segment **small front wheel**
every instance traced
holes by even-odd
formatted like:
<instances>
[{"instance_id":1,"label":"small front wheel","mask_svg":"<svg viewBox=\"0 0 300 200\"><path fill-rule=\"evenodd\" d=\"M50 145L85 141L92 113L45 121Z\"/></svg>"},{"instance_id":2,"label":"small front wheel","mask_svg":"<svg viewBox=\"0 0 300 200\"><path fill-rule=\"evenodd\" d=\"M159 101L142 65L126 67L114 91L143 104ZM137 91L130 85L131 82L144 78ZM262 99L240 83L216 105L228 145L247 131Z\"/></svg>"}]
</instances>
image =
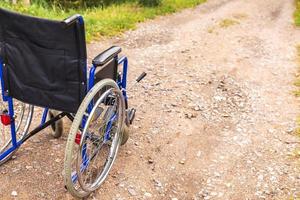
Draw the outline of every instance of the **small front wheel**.
<instances>
[{"instance_id":1,"label":"small front wheel","mask_svg":"<svg viewBox=\"0 0 300 200\"><path fill-rule=\"evenodd\" d=\"M125 124L123 129L122 132L122 138L121 145L125 145L127 142L129 138L130 131L128 126Z\"/></svg>"},{"instance_id":2,"label":"small front wheel","mask_svg":"<svg viewBox=\"0 0 300 200\"><path fill-rule=\"evenodd\" d=\"M59 120L54 123L52 125L51 123L52 135L55 139L56 138L60 138L62 136L63 132L63 123L62 119ZM48 117L49 115L49 119L51 119L58 115L60 113L57 111L53 110L49 110Z\"/></svg>"}]
</instances>

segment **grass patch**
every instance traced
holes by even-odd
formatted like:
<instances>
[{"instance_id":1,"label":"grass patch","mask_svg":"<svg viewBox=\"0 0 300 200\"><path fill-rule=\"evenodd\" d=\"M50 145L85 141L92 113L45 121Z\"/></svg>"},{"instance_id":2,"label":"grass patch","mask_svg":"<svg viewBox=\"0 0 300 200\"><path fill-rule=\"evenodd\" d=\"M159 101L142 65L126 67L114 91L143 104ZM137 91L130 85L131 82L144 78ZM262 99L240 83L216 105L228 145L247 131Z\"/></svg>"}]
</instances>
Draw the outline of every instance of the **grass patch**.
<instances>
[{"instance_id":1,"label":"grass patch","mask_svg":"<svg viewBox=\"0 0 300 200\"><path fill-rule=\"evenodd\" d=\"M231 26L239 24L240 22L236 20L232 19L223 19L223 20L219 22L219 26L222 28L227 28Z\"/></svg>"},{"instance_id":2,"label":"grass patch","mask_svg":"<svg viewBox=\"0 0 300 200\"><path fill-rule=\"evenodd\" d=\"M296 120L297 126L298 126L295 131L294 131L297 136L300 136L300 126L299 128L300 124L300 116L298 116Z\"/></svg>"},{"instance_id":3,"label":"grass patch","mask_svg":"<svg viewBox=\"0 0 300 200\"><path fill-rule=\"evenodd\" d=\"M241 13L236 13L238 14L234 14L233 17L236 19L246 19L248 17L247 14Z\"/></svg>"},{"instance_id":4,"label":"grass patch","mask_svg":"<svg viewBox=\"0 0 300 200\"><path fill-rule=\"evenodd\" d=\"M300 26L300 0L297 0L295 1L296 5L296 10L294 14L295 24L298 26Z\"/></svg>"},{"instance_id":5,"label":"grass patch","mask_svg":"<svg viewBox=\"0 0 300 200\"><path fill-rule=\"evenodd\" d=\"M217 28L227 28L231 26L233 26L241 23L236 19L242 19L247 17L246 16L246 15L239 14L233 17L237 18L235 19L224 19L218 22L218 24L210 27L208 28L207 32L210 33L210 34L215 32Z\"/></svg>"},{"instance_id":6,"label":"grass patch","mask_svg":"<svg viewBox=\"0 0 300 200\"><path fill-rule=\"evenodd\" d=\"M298 86L299 88L295 91L294 92L296 96L300 96L300 78L300 74L297 74L296 76L296 80L295 80L294 84L297 88ZM296 47L297 51L297 62L300 68L300 45L299 45Z\"/></svg>"},{"instance_id":7,"label":"grass patch","mask_svg":"<svg viewBox=\"0 0 300 200\"><path fill-rule=\"evenodd\" d=\"M300 74L297 74L296 79L294 83L295 86L298 87L296 91L294 91L294 95L297 97L300 97ZM296 128L295 132L299 137L300 135L300 116L299 116L296 121L298 126L298 128ZM295 48L297 48L297 61L299 68L300 66L300 45L299 45Z\"/></svg>"},{"instance_id":8,"label":"grass patch","mask_svg":"<svg viewBox=\"0 0 300 200\"><path fill-rule=\"evenodd\" d=\"M135 1L131 1L119 4L114 4L104 8L105 9L97 8L91 8L75 10L74 9L66 10L53 6L52 7L33 4L28 7L19 4L13 5L0 0L0 7L16 11L22 13L44 18L59 20L61 20L76 13L80 13L84 17L86 25L86 33L87 41L98 40L104 37L109 37L117 35L127 30L136 28L136 24L144 21L148 19L152 19L160 15L164 15L178 11L187 8L193 7L207 1L205 0L163 0L159 6L155 7L145 7L141 6Z\"/></svg>"}]
</instances>

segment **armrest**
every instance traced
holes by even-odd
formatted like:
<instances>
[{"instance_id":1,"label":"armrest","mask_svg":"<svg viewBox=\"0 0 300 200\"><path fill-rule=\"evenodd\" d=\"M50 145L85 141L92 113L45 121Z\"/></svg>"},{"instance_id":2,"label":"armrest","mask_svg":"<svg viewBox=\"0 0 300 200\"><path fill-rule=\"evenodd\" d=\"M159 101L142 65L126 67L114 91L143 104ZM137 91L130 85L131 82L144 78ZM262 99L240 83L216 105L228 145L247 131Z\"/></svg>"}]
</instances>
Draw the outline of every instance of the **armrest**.
<instances>
[{"instance_id":1,"label":"armrest","mask_svg":"<svg viewBox=\"0 0 300 200\"><path fill-rule=\"evenodd\" d=\"M92 64L97 67L98 66L102 66L104 65L109 61L114 58L121 52L121 48L117 46L113 46L101 53L93 59Z\"/></svg>"}]
</instances>

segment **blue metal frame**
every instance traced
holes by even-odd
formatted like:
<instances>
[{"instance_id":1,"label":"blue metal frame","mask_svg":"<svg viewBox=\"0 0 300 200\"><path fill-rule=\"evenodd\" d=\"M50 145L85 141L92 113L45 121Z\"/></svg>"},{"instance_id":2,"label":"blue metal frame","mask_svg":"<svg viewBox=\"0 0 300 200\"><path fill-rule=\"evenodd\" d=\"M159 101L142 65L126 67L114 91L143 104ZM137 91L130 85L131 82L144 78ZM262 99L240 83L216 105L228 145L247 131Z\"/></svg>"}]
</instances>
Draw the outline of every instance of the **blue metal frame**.
<instances>
[{"instance_id":1,"label":"blue metal frame","mask_svg":"<svg viewBox=\"0 0 300 200\"><path fill-rule=\"evenodd\" d=\"M2 97L3 101L8 103L8 110L11 121L10 127L11 129L11 140L12 146L1 154L0 155L0 160L4 159L7 156L17 149L21 144L18 140L17 142L16 134L14 116L14 112L13 101L12 97L9 97L4 89L3 70L4 64L2 59L0 56L0 75L1 83Z\"/></svg>"},{"instance_id":2,"label":"blue metal frame","mask_svg":"<svg viewBox=\"0 0 300 200\"><path fill-rule=\"evenodd\" d=\"M17 149L23 142L24 141L17 141L16 134L15 124L14 119L14 115L13 98L7 95L7 93L4 89L3 70L4 64L1 58L0 59L0 79L1 83L2 97L3 101L8 103L9 113L9 115L11 119L11 130L12 146L5 151L1 154L0 155L0 160L4 159L7 156ZM127 96L126 92L127 82L128 60L127 57L121 57L118 61L118 65L123 65L122 72L123 72L121 77L117 80L117 82L123 94L126 105L127 105ZM88 91L95 85L94 78L96 69L95 65L94 67L93 65L89 71L89 74L87 90ZM40 125L41 125L45 124L47 117L48 112L49 108L44 108L44 110ZM109 135L110 134L106 133L106 140L108 139ZM86 66L86 70L87 72L87 68Z\"/></svg>"},{"instance_id":3,"label":"blue metal frame","mask_svg":"<svg viewBox=\"0 0 300 200\"><path fill-rule=\"evenodd\" d=\"M13 98L9 96L9 94L4 90L3 69L6 66L0 56L0 79L1 83L2 97L3 101L8 103L9 114L11 121L10 127L11 129L11 147L6 150L0 154L0 160L4 159L18 148L25 140L17 140L16 133L15 123L14 118L14 113ZM126 56L120 58L116 57L115 58L118 62L118 66L122 64L122 75L118 76L116 81L119 87L122 92L125 102L126 110L128 106L126 90L127 84L128 60ZM85 69L84 73L87 80L87 92L91 90L95 86L95 81L94 79L96 70L96 66L92 65L89 71L89 77L87 77L87 64L85 61ZM52 122L46 122L49 109L44 107L44 110L40 126L42 128L36 131L37 132L43 128L42 126L48 126L47 124ZM114 114L108 124L107 129L105 132L105 136L104 140L106 141L110 139L110 132L112 124L116 117ZM83 171L87 168L89 163L87 161L88 156L84 150L83 157L83 165L81 171ZM78 178L76 172L72 176L72 182L76 182ZM84 21L80 15L77 19L80 24L83 25ZM90 112L94 106L91 103L89 110ZM85 123L85 119L82 120L82 126L84 127Z\"/></svg>"}]
</instances>

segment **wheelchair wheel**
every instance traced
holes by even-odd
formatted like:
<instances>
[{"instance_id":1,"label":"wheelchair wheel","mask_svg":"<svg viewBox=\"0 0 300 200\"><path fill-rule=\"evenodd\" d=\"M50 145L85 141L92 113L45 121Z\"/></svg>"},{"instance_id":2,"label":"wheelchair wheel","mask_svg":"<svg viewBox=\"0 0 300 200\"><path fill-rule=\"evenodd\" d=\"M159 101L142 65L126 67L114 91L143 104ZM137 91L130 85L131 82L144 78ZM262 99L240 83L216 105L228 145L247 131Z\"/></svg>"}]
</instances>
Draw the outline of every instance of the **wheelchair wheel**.
<instances>
[{"instance_id":1,"label":"wheelchair wheel","mask_svg":"<svg viewBox=\"0 0 300 200\"><path fill-rule=\"evenodd\" d=\"M32 119L34 106L32 106L16 100L14 100L14 111L15 127L17 140L19 140L23 138L27 134ZM5 125L1 122L0 133L0 155L12 146L11 137L11 130L9 125ZM7 112L8 108L8 104L5 102L0 102L0 110L3 114L3 112ZM13 155L16 151L17 150L15 150L0 161L0 165L1 165L9 160Z\"/></svg>"},{"instance_id":2,"label":"wheelchair wheel","mask_svg":"<svg viewBox=\"0 0 300 200\"><path fill-rule=\"evenodd\" d=\"M72 195L76 197L82 198L87 196L101 185L107 176L115 160L122 138L122 131L125 120L125 109L123 96L116 83L110 79L104 79L96 84L87 95L80 106L72 124L69 135L65 155L65 183L67 188Z\"/></svg>"},{"instance_id":3,"label":"wheelchair wheel","mask_svg":"<svg viewBox=\"0 0 300 200\"><path fill-rule=\"evenodd\" d=\"M52 134L53 137L56 138L60 138L62 136L63 132L63 123L62 119L61 119L57 121L53 124L51 124ZM54 117L59 114L59 112L54 110L49 110L49 115L48 113L49 119L55 118Z\"/></svg>"}]
</instances>

